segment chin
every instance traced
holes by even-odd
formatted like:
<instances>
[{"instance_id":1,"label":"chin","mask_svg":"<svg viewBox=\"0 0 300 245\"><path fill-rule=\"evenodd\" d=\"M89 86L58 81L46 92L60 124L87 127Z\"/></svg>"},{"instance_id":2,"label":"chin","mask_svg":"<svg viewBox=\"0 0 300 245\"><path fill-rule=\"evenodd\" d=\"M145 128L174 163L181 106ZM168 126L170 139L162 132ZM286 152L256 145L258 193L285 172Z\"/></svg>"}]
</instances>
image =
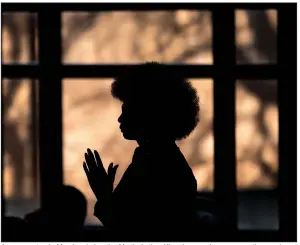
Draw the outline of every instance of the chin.
<instances>
[{"instance_id":1,"label":"chin","mask_svg":"<svg viewBox=\"0 0 300 245\"><path fill-rule=\"evenodd\" d=\"M123 132L122 130L123 137L127 140L135 140L135 137L131 134L127 132Z\"/></svg>"}]
</instances>

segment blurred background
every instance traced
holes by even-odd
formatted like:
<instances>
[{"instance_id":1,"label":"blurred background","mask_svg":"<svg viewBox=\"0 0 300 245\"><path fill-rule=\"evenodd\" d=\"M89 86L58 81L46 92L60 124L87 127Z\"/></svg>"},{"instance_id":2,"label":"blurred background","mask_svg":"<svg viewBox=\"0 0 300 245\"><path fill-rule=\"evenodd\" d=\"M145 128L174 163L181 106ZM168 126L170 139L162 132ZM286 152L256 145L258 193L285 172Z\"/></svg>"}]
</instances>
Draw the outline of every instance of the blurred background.
<instances>
[{"instance_id":1,"label":"blurred background","mask_svg":"<svg viewBox=\"0 0 300 245\"><path fill-rule=\"evenodd\" d=\"M63 63L87 64L134 63L154 60L169 63L200 64L213 64L211 12L207 11L179 11L157 11L66 12L62 14L62 30ZM238 80L236 86L236 134L237 172L236 179L239 192L238 207L239 229L278 229L277 201L274 192L277 186L278 164L278 129L277 82L273 80ZM97 225L101 223L93 216L93 207L96 200L89 186L82 167L83 157L86 148L98 149L106 168L111 161L120 165L116 178L116 185L130 162L136 144L123 139L118 127L117 119L120 113L120 103L110 96L110 86L112 79L81 79L63 79L63 164L64 182L77 188L85 194L89 204L86 225ZM38 103L33 99L38 81L25 79L2 80L4 150L3 161L3 189L6 202L6 215L21 216L39 207L39 183L37 155L38 147L36 140L38 127L36 123ZM214 140L212 123L213 117L213 79L190 79L200 96L201 121L192 134L185 140L178 142L196 177L199 191L213 192ZM276 63L277 37L277 14L275 10L260 11L236 10L236 64L265 64ZM37 15L33 13L7 13L2 13L2 62L8 64L17 63L26 64L37 62L38 43Z\"/></svg>"}]
</instances>

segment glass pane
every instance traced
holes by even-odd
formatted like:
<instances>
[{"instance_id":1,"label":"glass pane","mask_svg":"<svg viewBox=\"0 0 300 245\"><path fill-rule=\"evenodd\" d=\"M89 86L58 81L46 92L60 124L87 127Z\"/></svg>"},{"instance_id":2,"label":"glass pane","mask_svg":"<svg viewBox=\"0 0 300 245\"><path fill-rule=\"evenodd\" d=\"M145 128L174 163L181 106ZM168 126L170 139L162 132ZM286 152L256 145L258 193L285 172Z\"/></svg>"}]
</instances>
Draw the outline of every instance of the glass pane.
<instances>
[{"instance_id":1,"label":"glass pane","mask_svg":"<svg viewBox=\"0 0 300 245\"><path fill-rule=\"evenodd\" d=\"M66 184L73 185L85 194L88 200L88 216L86 222L88 224L101 224L93 215L93 211L96 200L90 188L86 177L82 167L83 155L86 148L97 149L101 155L103 161L107 168L109 163L113 162L120 164L117 172L116 181L116 186L132 159L133 152L137 144L132 141L126 141L119 130L119 124L117 120L121 111L121 103L114 99L110 93L110 86L113 79L65 79L63 82L63 95L64 151L64 180ZM213 85L212 80L208 79L190 80L199 93L201 105L201 119L199 124L192 134L186 139L178 142L178 144L192 168L198 182L198 190L212 190L213 186L213 163L214 145L212 129L213 105L212 101Z\"/></svg>"},{"instance_id":2,"label":"glass pane","mask_svg":"<svg viewBox=\"0 0 300 245\"><path fill-rule=\"evenodd\" d=\"M238 229L243 230L279 230L279 218L278 199L275 191L262 190L260 191L244 191L246 192L240 191L238 194Z\"/></svg>"},{"instance_id":3,"label":"glass pane","mask_svg":"<svg viewBox=\"0 0 300 245\"><path fill-rule=\"evenodd\" d=\"M12 216L22 217L26 214L33 211L39 207L38 185L39 185L37 170L36 145L36 128L34 119L35 113L35 109L32 98L35 81L23 80L2 80L3 117L3 141L4 145L3 164L3 192L5 200L5 215Z\"/></svg>"},{"instance_id":4,"label":"glass pane","mask_svg":"<svg viewBox=\"0 0 300 245\"><path fill-rule=\"evenodd\" d=\"M21 12L3 12L2 15L2 63L29 63L37 61L38 48L37 29L37 14L33 13Z\"/></svg>"},{"instance_id":5,"label":"glass pane","mask_svg":"<svg viewBox=\"0 0 300 245\"><path fill-rule=\"evenodd\" d=\"M236 10L236 48L237 46L236 55L236 59L238 64L254 64L273 63L277 63L277 10Z\"/></svg>"},{"instance_id":6,"label":"glass pane","mask_svg":"<svg viewBox=\"0 0 300 245\"><path fill-rule=\"evenodd\" d=\"M153 61L183 63L192 63L213 64L212 57L211 44L212 36L211 15L209 11L183 10L175 11L120 11L90 12L67 12L63 13L62 18L63 22L62 26L64 63L82 63L86 64L99 63L136 63L148 61Z\"/></svg>"},{"instance_id":7,"label":"glass pane","mask_svg":"<svg viewBox=\"0 0 300 245\"><path fill-rule=\"evenodd\" d=\"M265 230L270 229L278 229L278 205L275 193L276 193L278 173L278 115L277 92L277 81L272 80L258 81L247 81L237 81L236 90L236 139L237 173L236 178L238 190L240 190L238 198L238 223L240 229L261 229Z\"/></svg>"},{"instance_id":8,"label":"glass pane","mask_svg":"<svg viewBox=\"0 0 300 245\"><path fill-rule=\"evenodd\" d=\"M239 189L272 189L277 187L278 167L278 116L277 93L277 81L237 81L236 94L236 143L237 165L237 185Z\"/></svg>"}]
</instances>

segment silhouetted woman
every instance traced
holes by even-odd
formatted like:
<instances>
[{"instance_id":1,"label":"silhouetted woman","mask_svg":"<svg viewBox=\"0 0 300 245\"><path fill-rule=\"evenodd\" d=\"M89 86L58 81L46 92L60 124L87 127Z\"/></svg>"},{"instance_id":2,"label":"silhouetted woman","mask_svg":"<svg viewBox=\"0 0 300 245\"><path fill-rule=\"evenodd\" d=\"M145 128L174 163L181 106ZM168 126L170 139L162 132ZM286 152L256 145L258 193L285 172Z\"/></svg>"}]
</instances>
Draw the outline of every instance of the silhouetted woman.
<instances>
[{"instance_id":1,"label":"silhouetted woman","mask_svg":"<svg viewBox=\"0 0 300 245\"><path fill-rule=\"evenodd\" d=\"M113 192L113 185L114 177L118 166L109 165L107 174L103 166L98 152L89 150L85 155L84 167L91 187L98 200L95 209L95 214L105 226L111 229L116 234L131 234L136 236L143 235L152 238L156 235L162 235L173 238L178 237L193 229L193 220L195 216L194 202L197 191L197 183L190 167L175 142L188 136L197 125L199 118L199 109L198 98L195 90L190 83L178 74L172 72L164 65L156 63L146 63L130 69L114 80L111 89L113 97L123 102L121 115L118 120L120 124L120 128L125 139L137 141L138 145L134 153L132 162L125 172L119 184Z\"/></svg>"}]
</instances>

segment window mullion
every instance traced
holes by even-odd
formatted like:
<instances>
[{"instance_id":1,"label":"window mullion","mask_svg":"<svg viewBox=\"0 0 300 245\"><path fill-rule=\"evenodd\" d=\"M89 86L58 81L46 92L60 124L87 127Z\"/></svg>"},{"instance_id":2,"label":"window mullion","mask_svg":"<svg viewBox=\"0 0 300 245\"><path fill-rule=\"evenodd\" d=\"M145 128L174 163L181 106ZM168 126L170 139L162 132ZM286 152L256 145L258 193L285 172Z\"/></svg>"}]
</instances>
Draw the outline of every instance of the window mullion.
<instances>
[{"instance_id":1,"label":"window mullion","mask_svg":"<svg viewBox=\"0 0 300 245\"><path fill-rule=\"evenodd\" d=\"M297 140L296 136L297 128L297 103L296 105L297 97L297 52L295 52L297 47L297 41L296 36L297 30L296 26L297 12L296 5L290 5L288 4L278 10L278 62L280 70L278 80L278 102L279 124L279 178L278 182L279 198L279 224L281 239L285 241L296 241L297 237Z\"/></svg>"},{"instance_id":2,"label":"window mullion","mask_svg":"<svg viewBox=\"0 0 300 245\"><path fill-rule=\"evenodd\" d=\"M220 9L213 11L213 46L214 64L216 72L214 79L214 147L215 154L214 178L214 194L217 202L220 208L220 214L228 231L234 231L237 227L236 170L235 145L235 78L233 72L235 65L235 35L234 8L225 10ZM224 235L230 235L232 232L224 232Z\"/></svg>"},{"instance_id":3,"label":"window mullion","mask_svg":"<svg viewBox=\"0 0 300 245\"><path fill-rule=\"evenodd\" d=\"M59 11L49 11L45 8L39 12L38 16L39 54L40 72L38 93L39 99L39 148L40 184L41 202L42 206L51 203L51 193L61 186L63 184L62 163L62 86L60 70L61 70L61 15Z\"/></svg>"}]
</instances>

